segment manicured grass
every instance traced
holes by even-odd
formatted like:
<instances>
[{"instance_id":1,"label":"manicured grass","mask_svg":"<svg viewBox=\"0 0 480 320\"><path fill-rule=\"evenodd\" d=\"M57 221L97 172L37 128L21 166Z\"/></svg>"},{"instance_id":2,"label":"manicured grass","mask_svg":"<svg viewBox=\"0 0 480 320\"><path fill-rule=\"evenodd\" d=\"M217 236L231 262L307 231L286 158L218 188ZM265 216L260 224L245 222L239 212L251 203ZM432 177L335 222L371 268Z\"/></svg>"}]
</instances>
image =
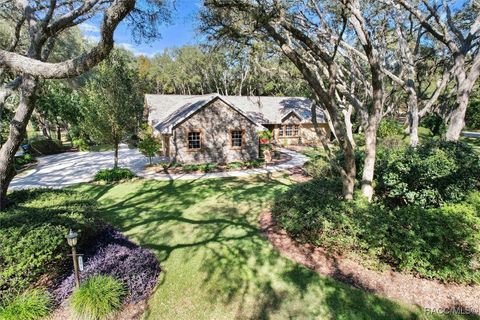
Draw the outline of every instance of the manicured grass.
<instances>
[{"instance_id":1,"label":"manicured grass","mask_svg":"<svg viewBox=\"0 0 480 320\"><path fill-rule=\"evenodd\" d=\"M281 319L295 318L302 319L417 319L444 318L439 315L426 314L418 307L402 305L375 295L358 290L326 277L321 276L281 256L259 233L257 220L261 210L269 205L275 194L286 189L290 183L286 178L257 176L243 179L215 179L167 182L151 181L138 181L106 186L84 185L75 187L96 197L102 207L103 217L117 226L136 242L155 251L162 265L162 272L158 286L150 299L145 319L226 319L243 318L262 319L266 318Z\"/></svg>"}]
</instances>

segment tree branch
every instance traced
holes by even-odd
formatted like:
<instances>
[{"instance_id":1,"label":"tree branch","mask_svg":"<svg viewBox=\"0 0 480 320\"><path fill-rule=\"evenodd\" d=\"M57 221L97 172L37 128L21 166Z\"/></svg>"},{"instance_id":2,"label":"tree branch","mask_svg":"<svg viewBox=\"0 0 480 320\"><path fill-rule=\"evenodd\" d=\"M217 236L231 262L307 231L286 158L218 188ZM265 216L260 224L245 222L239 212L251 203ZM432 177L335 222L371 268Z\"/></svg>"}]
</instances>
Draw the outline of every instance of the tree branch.
<instances>
[{"instance_id":1,"label":"tree branch","mask_svg":"<svg viewBox=\"0 0 480 320\"><path fill-rule=\"evenodd\" d=\"M101 40L96 46L87 53L73 59L57 63L49 63L26 57L16 53L0 50L0 65L5 66L12 72L29 74L35 76L40 76L44 78L64 78L77 76L89 70L108 56L114 44L113 37L115 29L120 22L135 6L135 0L115 0L113 4L106 10L101 28Z\"/></svg>"}]
</instances>

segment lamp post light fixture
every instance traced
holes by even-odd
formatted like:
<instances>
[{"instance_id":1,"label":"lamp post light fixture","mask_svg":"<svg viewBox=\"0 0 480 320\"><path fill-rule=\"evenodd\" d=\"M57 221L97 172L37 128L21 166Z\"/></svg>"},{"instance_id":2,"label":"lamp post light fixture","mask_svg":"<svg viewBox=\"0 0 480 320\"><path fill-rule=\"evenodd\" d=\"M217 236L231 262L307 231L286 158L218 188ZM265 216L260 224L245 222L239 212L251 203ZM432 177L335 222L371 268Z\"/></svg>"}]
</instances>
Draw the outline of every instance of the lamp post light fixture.
<instances>
[{"instance_id":1,"label":"lamp post light fixture","mask_svg":"<svg viewBox=\"0 0 480 320\"><path fill-rule=\"evenodd\" d=\"M72 254L74 269L75 279L77 289L80 285L79 269L76 251L76 247L75 247L78 241L78 234L74 232L70 229L70 230L67 236L66 236L68 244L72 247Z\"/></svg>"}]
</instances>

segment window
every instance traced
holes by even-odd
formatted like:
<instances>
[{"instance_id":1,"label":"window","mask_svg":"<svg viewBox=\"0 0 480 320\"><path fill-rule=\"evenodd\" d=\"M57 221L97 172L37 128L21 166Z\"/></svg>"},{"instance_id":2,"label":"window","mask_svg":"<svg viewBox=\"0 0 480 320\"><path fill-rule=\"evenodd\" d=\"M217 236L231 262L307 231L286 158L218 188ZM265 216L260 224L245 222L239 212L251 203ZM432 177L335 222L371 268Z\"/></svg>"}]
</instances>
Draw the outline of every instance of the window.
<instances>
[{"instance_id":1,"label":"window","mask_svg":"<svg viewBox=\"0 0 480 320\"><path fill-rule=\"evenodd\" d=\"M299 127L298 125L294 125L293 128L293 136L299 136Z\"/></svg>"},{"instance_id":2,"label":"window","mask_svg":"<svg viewBox=\"0 0 480 320\"><path fill-rule=\"evenodd\" d=\"M231 131L231 146L234 147L242 147L243 141L243 131L239 130L235 130Z\"/></svg>"},{"instance_id":3,"label":"window","mask_svg":"<svg viewBox=\"0 0 480 320\"><path fill-rule=\"evenodd\" d=\"M197 131L193 131L195 132L188 132L188 149L200 149L201 147L201 133Z\"/></svg>"},{"instance_id":4,"label":"window","mask_svg":"<svg viewBox=\"0 0 480 320\"><path fill-rule=\"evenodd\" d=\"M279 136L282 137L284 136L284 128L285 127L281 126L279 128Z\"/></svg>"},{"instance_id":5,"label":"window","mask_svg":"<svg viewBox=\"0 0 480 320\"><path fill-rule=\"evenodd\" d=\"M293 130L292 132L292 127L291 125L287 125L286 127L285 125L285 135L288 136L292 136Z\"/></svg>"}]
</instances>

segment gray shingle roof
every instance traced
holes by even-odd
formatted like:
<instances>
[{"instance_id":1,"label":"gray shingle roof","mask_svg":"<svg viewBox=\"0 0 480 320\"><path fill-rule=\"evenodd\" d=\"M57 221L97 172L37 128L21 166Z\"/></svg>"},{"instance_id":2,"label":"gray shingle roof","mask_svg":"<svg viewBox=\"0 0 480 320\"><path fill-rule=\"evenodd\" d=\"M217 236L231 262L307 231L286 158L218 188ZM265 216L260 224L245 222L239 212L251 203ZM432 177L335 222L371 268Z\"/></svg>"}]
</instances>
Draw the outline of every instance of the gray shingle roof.
<instances>
[{"instance_id":1,"label":"gray shingle roof","mask_svg":"<svg viewBox=\"0 0 480 320\"><path fill-rule=\"evenodd\" d=\"M258 124L277 124L282 122L283 118L293 111L301 118L302 122L307 123L311 123L311 105L312 101L306 98L298 97L234 96L222 96L217 94L197 95L159 95L147 94L145 97L145 102L148 112L148 121L158 130L165 133L170 132L173 127L180 122L215 98L220 98L246 116ZM320 123L325 122L324 114L322 109L317 107L317 121Z\"/></svg>"}]
</instances>

